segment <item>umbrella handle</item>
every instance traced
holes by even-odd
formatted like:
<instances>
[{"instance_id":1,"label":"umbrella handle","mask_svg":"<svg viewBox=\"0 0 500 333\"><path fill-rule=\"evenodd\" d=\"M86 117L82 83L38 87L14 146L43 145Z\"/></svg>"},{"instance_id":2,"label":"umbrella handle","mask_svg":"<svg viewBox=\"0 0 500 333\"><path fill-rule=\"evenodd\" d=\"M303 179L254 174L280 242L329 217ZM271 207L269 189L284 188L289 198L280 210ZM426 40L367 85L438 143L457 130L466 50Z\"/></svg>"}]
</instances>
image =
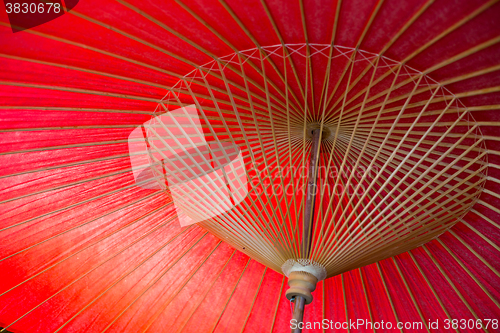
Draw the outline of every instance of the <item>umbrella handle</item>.
<instances>
[{"instance_id":1,"label":"umbrella handle","mask_svg":"<svg viewBox=\"0 0 500 333\"><path fill-rule=\"evenodd\" d=\"M299 323L302 323L303 321L304 310L306 302L305 298L300 296L296 296L295 298L294 296L294 306L292 318L292 322L296 324L295 326L296 327L291 329L291 333L301 333L302 331L303 330L299 327Z\"/></svg>"}]
</instances>

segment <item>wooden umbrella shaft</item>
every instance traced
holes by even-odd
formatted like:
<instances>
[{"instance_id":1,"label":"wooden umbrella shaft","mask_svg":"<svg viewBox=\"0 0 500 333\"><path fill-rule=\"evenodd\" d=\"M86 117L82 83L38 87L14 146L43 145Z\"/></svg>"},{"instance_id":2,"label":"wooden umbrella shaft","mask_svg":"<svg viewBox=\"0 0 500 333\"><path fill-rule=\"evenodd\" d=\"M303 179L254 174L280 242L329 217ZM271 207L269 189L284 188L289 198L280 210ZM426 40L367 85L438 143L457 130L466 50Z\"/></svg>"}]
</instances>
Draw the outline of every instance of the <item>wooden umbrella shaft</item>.
<instances>
[{"instance_id":1,"label":"wooden umbrella shaft","mask_svg":"<svg viewBox=\"0 0 500 333\"><path fill-rule=\"evenodd\" d=\"M311 234L313 223L314 209L317 190L317 174L319 151L320 129L317 129L312 132L312 145L308 173L308 180L307 193L303 225L303 230L301 243L302 247L302 257L305 258L309 257ZM304 310L306 302L305 298L297 295L294 299L294 306L292 319L296 326L295 328L292 328L292 333L299 333L303 331L299 327L299 323L303 323Z\"/></svg>"},{"instance_id":2,"label":"wooden umbrella shaft","mask_svg":"<svg viewBox=\"0 0 500 333\"><path fill-rule=\"evenodd\" d=\"M303 328L299 328L299 323L303 323L304 310L306 302L305 298L304 298L300 296L296 296L294 299L294 307L292 317L292 323L294 323L291 330L292 333L301 333Z\"/></svg>"},{"instance_id":3,"label":"wooden umbrella shaft","mask_svg":"<svg viewBox=\"0 0 500 333\"><path fill-rule=\"evenodd\" d=\"M311 233L313 224L314 209L316 193L317 193L317 174L319 151L320 129L317 129L312 132L312 145L308 173L308 183L307 188L305 210L303 224L302 243L301 241L302 248L302 252L301 254L302 258L307 258L309 254L310 248Z\"/></svg>"}]
</instances>

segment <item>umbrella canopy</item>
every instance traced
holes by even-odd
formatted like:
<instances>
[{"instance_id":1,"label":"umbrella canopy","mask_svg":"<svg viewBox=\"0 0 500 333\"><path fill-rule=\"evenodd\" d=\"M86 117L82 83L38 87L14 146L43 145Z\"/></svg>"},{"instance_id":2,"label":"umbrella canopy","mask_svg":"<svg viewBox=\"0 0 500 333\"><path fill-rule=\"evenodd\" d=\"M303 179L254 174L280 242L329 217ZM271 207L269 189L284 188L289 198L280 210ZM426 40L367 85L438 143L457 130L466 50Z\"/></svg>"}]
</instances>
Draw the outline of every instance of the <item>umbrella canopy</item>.
<instances>
[{"instance_id":1,"label":"umbrella canopy","mask_svg":"<svg viewBox=\"0 0 500 333\"><path fill-rule=\"evenodd\" d=\"M373 158L358 161L383 167L393 152L411 152L418 147L421 158L396 159L364 198L340 198L336 206L324 201L315 214L323 216L336 207L343 218L354 215L368 220L391 209L378 194L411 198L403 213L396 210L380 231L405 220L432 223L438 216L411 215L413 202L429 199L449 219L423 243L455 225L440 237L406 253L422 242L398 243L399 248L354 262L322 260L321 251L338 240L326 230L315 229L310 258L330 266L328 279L319 282L305 317L305 322L333 321L341 331L374 331L373 327L342 325L354 321L404 323L403 331L446 331L446 320L458 319L459 331L495 331L500 315L500 260L499 119L500 5L495 1L213 1L84 1L59 18L29 30L13 33L6 14L1 14L1 113L0 178L1 246L0 325L13 332L97 331L206 332L280 332L290 330L290 303L284 296L287 280L279 270L285 256L271 259L277 244L293 245L294 226L303 209L273 196L248 195L243 202L253 214L255 231L263 228L257 223L285 225L284 232L275 232L274 245L247 246L232 239L208 222L181 227L171 192L138 184L129 149L130 133L157 115L191 105L210 118L200 123L208 135L212 123L221 139L238 138L244 161L252 160L252 139L270 143L272 152L257 151L253 176L266 158L282 157L271 144L292 136L300 166L311 149L308 131L320 127L334 165L355 165L361 150L373 151ZM453 179L440 177L409 186L416 178L412 168L421 160L419 176L426 177L426 169L459 172ZM225 127L221 119L237 124L235 106L244 116L238 133ZM293 259L302 257L299 244L286 251ZM363 183L352 168L346 183ZM318 332L334 330L317 325L308 331ZM389 143L382 140L396 122ZM424 136L427 130L448 135ZM402 254L366 266L362 266L398 253ZM371 211L357 211L356 202ZM392 331L379 325L375 331ZM387 110L380 108L387 96ZM455 151L439 150L442 145ZM430 326L438 319L438 328Z\"/></svg>"}]
</instances>

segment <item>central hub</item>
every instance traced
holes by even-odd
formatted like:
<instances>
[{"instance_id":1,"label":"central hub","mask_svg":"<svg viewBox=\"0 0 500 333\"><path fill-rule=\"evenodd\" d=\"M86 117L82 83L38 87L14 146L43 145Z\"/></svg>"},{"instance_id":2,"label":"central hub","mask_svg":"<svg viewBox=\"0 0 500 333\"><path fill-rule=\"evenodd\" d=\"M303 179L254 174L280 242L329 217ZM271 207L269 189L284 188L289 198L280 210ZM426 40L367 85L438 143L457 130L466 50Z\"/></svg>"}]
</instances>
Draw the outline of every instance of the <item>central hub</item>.
<instances>
[{"instance_id":1,"label":"central hub","mask_svg":"<svg viewBox=\"0 0 500 333\"><path fill-rule=\"evenodd\" d=\"M312 292L316 289L316 285L319 280L312 274L307 272L299 271L294 271L289 274L288 280L288 284L290 288L286 291L286 295L287 299L291 300L298 296L305 298L305 304L310 304L313 299Z\"/></svg>"},{"instance_id":2,"label":"central hub","mask_svg":"<svg viewBox=\"0 0 500 333\"><path fill-rule=\"evenodd\" d=\"M316 130L322 130L321 137L321 141L323 141L331 138L334 134L332 130L325 124L321 125L321 123L317 122L313 122L315 123L310 123L306 125L306 135L308 139L312 139L313 133Z\"/></svg>"}]
</instances>

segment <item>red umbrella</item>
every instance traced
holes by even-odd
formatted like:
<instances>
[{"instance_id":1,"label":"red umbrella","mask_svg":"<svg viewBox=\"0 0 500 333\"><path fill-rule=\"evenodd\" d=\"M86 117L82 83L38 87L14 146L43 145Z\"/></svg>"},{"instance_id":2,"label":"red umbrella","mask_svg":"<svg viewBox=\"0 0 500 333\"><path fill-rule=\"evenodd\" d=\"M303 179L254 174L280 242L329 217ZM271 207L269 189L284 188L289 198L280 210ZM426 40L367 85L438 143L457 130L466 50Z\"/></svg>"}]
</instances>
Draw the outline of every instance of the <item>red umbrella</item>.
<instances>
[{"instance_id":1,"label":"red umbrella","mask_svg":"<svg viewBox=\"0 0 500 333\"><path fill-rule=\"evenodd\" d=\"M271 79L270 88L249 97L262 106L268 95L276 105L289 101L297 107L276 107L277 122L285 122L286 114L320 117L321 88L327 71L318 72L321 60L307 62L315 51L336 50L325 59L344 54L333 62L331 72L338 76L340 92L351 86L353 94L373 85L361 66L351 66L353 49L366 60L385 59L388 67L397 63L429 78L428 87L438 83L458 100L454 114L467 114L470 125L455 127L455 138L464 136L471 126L478 130L467 146L478 143L485 155L469 170L481 170L479 193L469 189L470 201L451 223L459 222L440 237L412 250L367 266L369 259L334 272L335 276L319 282L303 319L312 327L307 331L391 331L400 321L403 331L448 331L447 327L461 331L496 331L499 317L498 226L500 219L498 181L498 76L499 6L496 2L345 1L336 3L222 2L206 3L105 1L97 3L81 2L68 13L35 28L13 34L6 14L2 14L2 70L1 199L1 263L4 273L1 284L0 325L13 332L78 331L134 331L196 332L289 331L292 306L285 296L287 280L277 268L244 244L228 239L237 250L219 239L225 234L204 223L181 228L169 192L138 186L130 161L128 139L132 131L158 113L160 101L170 110L194 103L193 96L199 98L208 116L217 103L230 100L224 82L243 84L250 79L256 81L250 92L264 85L255 69L243 81L225 69L207 76L208 84L193 84L192 92L175 90L189 79L204 81L189 73L212 62L239 66L245 59L231 61L230 55L251 56L250 50L259 50L259 56L245 64L249 72L252 62ZM460 116L439 120L442 133ZM270 62L282 68L289 58L297 70L276 70ZM327 105L343 104L343 99L334 95ZM212 86L217 89L212 97L201 91ZM346 103L356 103L356 96L346 94ZM290 91L290 97L278 98L279 91ZM375 258L379 259L407 250L403 243L402 250ZM400 126L394 130L404 133L409 127ZM424 112L444 110L439 105ZM427 126L422 118L417 129ZM232 76L221 80L222 72ZM291 87L281 90L283 81ZM250 206L257 210L270 206ZM414 102L431 100L429 96ZM234 115L224 118L234 122ZM397 96L409 93L402 89Z\"/></svg>"}]
</instances>

